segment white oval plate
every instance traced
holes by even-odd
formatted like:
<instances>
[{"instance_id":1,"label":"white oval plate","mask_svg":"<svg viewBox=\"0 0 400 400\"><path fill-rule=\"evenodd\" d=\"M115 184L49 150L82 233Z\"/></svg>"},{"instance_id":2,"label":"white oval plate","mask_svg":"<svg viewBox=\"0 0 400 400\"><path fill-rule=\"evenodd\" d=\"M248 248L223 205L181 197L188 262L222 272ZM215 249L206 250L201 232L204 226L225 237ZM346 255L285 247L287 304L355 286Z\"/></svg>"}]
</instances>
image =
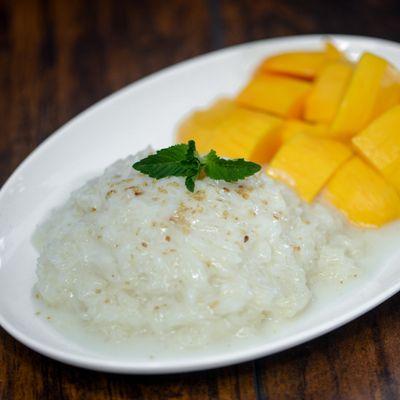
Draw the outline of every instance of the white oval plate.
<instances>
[{"instance_id":1,"label":"white oval plate","mask_svg":"<svg viewBox=\"0 0 400 400\"><path fill-rule=\"evenodd\" d=\"M350 294L344 293L326 307L314 305L292 324L270 339L255 341L244 346L225 348L211 352L196 352L155 359L140 357L125 357L116 354L90 350L57 332L47 323L36 316L30 292L35 281L36 253L31 244L30 239L35 227L50 209L65 200L70 192L118 158L134 153L150 144L156 148L168 145L173 141L173 133L178 121L193 108L207 105L218 96L235 94L248 78L260 60L267 55L293 49L315 49L320 47L326 36L314 35L267 40L242 45L205 55L169 68L126 87L87 110L61 128L33 152L18 168L0 191L0 325L18 340L33 349L52 358L71 364L97 370L127 373L167 373L212 368L245 361L277 352L307 341L334 329L364 313L394 294L400 289L400 254L389 254L380 260L378 265L353 287ZM363 51L367 50L383 56L395 64L400 62L400 46L392 42L371 38L331 35L331 39L354 59Z\"/></svg>"}]
</instances>

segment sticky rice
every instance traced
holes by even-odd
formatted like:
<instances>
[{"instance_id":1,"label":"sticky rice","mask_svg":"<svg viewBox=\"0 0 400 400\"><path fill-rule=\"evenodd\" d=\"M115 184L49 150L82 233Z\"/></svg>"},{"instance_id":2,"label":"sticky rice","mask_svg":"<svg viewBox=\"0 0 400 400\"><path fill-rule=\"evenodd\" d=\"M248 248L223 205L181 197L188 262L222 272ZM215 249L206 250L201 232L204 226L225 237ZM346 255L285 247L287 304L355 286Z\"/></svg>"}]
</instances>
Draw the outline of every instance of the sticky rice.
<instances>
[{"instance_id":1,"label":"sticky rice","mask_svg":"<svg viewBox=\"0 0 400 400\"><path fill-rule=\"evenodd\" d=\"M344 281L358 273L357 260L361 250L361 243L356 233L335 210L319 203L309 205L300 200L290 189L260 173L234 184L205 178L196 182L196 192L190 193L185 187L183 179L174 177L155 180L132 169L133 162L144 157L142 153L116 162L105 170L104 174L90 181L73 193L65 204L52 212L47 221L38 228L33 240L39 253L35 291L45 305L55 310L69 313L82 322L87 329L113 340L145 334L164 340L172 340L184 346L196 346L231 336L246 336L264 328L269 319L289 319L303 311L311 300L313 282L323 280Z\"/></svg>"}]
</instances>

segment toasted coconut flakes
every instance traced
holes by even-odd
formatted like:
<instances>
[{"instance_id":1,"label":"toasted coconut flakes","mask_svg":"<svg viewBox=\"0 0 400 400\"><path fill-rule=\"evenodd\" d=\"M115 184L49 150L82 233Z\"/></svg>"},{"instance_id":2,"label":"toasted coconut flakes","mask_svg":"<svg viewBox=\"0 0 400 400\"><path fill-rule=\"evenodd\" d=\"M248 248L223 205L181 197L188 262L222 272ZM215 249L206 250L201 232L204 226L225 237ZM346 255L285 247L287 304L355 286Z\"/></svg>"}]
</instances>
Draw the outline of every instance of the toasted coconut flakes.
<instances>
[{"instance_id":1,"label":"toasted coconut flakes","mask_svg":"<svg viewBox=\"0 0 400 400\"><path fill-rule=\"evenodd\" d=\"M190 208L186 206L182 201L174 214L169 219L170 221L175 223L181 227L184 233L186 233L186 234L190 232L190 224L187 219L186 217L186 213L191 210Z\"/></svg>"},{"instance_id":2,"label":"toasted coconut flakes","mask_svg":"<svg viewBox=\"0 0 400 400\"><path fill-rule=\"evenodd\" d=\"M235 191L242 197L242 198L246 200L250 197L249 192L250 191L246 189L241 185L239 185L239 189Z\"/></svg>"},{"instance_id":3,"label":"toasted coconut flakes","mask_svg":"<svg viewBox=\"0 0 400 400\"><path fill-rule=\"evenodd\" d=\"M213 301L213 302L209 304L209 307L213 309L217 307L219 303L218 301Z\"/></svg>"},{"instance_id":4,"label":"toasted coconut flakes","mask_svg":"<svg viewBox=\"0 0 400 400\"><path fill-rule=\"evenodd\" d=\"M139 187L135 186L131 186L127 187L123 190L127 191L129 190L133 192L135 196L138 196L143 194L143 192Z\"/></svg>"},{"instance_id":5,"label":"toasted coconut flakes","mask_svg":"<svg viewBox=\"0 0 400 400\"><path fill-rule=\"evenodd\" d=\"M274 212L273 214L273 218L277 220L281 220L282 218L282 213L280 212Z\"/></svg>"},{"instance_id":6,"label":"toasted coconut flakes","mask_svg":"<svg viewBox=\"0 0 400 400\"><path fill-rule=\"evenodd\" d=\"M106 193L106 197L107 199L111 197L113 194L117 193L117 191L113 189L111 190L110 190Z\"/></svg>"},{"instance_id":7,"label":"toasted coconut flakes","mask_svg":"<svg viewBox=\"0 0 400 400\"><path fill-rule=\"evenodd\" d=\"M203 190L199 190L197 191L193 194L193 198L199 201L203 201L206 197L205 192Z\"/></svg>"},{"instance_id":8,"label":"toasted coconut flakes","mask_svg":"<svg viewBox=\"0 0 400 400\"><path fill-rule=\"evenodd\" d=\"M170 182L166 185L173 187L179 187L179 184L176 182Z\"/></svg>"}]
</instances>

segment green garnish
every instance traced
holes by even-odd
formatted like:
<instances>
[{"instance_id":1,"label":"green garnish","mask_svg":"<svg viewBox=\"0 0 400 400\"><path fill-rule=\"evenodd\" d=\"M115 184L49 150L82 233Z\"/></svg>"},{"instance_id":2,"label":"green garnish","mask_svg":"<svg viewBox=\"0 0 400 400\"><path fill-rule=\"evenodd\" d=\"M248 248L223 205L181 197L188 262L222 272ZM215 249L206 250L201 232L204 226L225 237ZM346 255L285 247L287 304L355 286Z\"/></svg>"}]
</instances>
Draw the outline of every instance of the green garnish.
<instances>
[{"instance_id":1,"label":"green garnish","mask_svg":"<svg viewBox=\"0 0 400 400\"><path fill-rule=\"evenodd\" d=\"M240 159L227 160L219 157L213 149L206 156L201 157L196 150L195 142L191 140L186 144L179 144L163 149L159 150L154 154L147 157L133 164L133 168L153 178L159 179L172 176L178 176L185 177L185 185L189 191L194 192L196 180L202 172L207 176L213 179L234 182L252 175L259 171L262 167L258 164Z\"/></svg>"}]
</instances>

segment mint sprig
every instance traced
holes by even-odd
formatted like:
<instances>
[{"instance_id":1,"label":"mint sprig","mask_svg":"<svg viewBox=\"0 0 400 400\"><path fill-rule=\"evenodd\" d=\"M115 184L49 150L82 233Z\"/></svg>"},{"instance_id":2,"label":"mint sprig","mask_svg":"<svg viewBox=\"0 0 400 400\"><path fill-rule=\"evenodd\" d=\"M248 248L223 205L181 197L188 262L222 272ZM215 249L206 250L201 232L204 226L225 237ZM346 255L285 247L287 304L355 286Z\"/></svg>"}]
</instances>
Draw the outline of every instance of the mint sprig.
<instances>
[{"instance_id":1,"label":"mint sprig","mask_svg":"<svg viewBox=\"0 0 400 400\"><path fill-rule=\"evenodd\" d=\"M213 149L205 156L204 168L205 174L209 177L218 180L224 180L228 182L234 182L240 179L243 179L254 174L259 171L261 167L258 164L240 159L227 160L219 157Z\"/></svg>"},{"instance_id":2,"label":"mint sprig","mask_svg":"<svg viewBox=\"0 0 400 400\"><path fill-rule=\"evenodd\" d=\"M154 154L147 157L135 163L132 167L137 170L154 178L159 179L172 176L178 176L185 177L185 185L190 192L194 192L195 188L195 182L201 172L213 179L234 182L252 175L260 170L261 166L255 163L247 161L243 159L224 159L219 157L213 149L206 156L201 157L196 150L195 142L191 140L186 144L179 144L163 149L159 150Z\"/></svg>"}]
</instances>

